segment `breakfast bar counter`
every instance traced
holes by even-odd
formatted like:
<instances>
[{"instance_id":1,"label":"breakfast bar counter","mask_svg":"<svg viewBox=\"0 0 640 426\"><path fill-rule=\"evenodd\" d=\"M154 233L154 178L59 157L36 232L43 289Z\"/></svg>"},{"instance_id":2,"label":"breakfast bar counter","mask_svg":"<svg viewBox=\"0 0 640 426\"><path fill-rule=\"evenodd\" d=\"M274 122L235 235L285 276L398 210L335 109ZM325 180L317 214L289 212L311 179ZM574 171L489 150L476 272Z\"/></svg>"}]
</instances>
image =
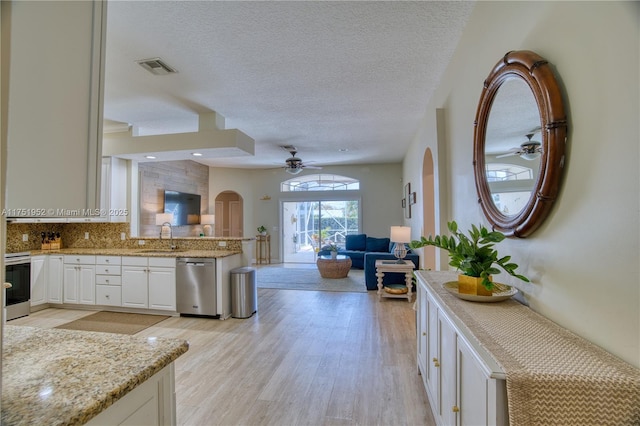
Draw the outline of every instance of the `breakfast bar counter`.
<instances>
[{"instance_id":1,"label":"breakfast bar counter","mask_svg":"<svg viewBox=\"0 0 640 426\"><path fill-rule=\"evenodd\" d=\"M6 426L43 424L52 425L69 425L84 424L116 403L124 401L129 393L142 387L145 381L149 381L163 371L170 373L169 382L164 385L173 404L171 411L175 420L175 400L173 396L173 362L188 350L188 343L182 340L151 337L139 337L106 333L5 325L3 334L2 393L2 424Z\"/></svg>"}]
</instances>

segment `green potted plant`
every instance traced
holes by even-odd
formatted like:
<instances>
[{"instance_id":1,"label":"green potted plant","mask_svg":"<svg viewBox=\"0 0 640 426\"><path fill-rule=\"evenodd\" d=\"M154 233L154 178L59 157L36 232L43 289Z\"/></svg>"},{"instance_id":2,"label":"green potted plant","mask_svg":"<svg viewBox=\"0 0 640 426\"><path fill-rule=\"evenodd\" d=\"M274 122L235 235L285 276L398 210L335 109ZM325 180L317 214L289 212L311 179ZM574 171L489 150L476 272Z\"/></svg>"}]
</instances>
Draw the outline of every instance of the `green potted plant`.
<instances>
[{"instance_id":1,"label":"green potted plant","mask_svg":"<svg viewBox=\"0 0 640 426\"><path fill-rule=\"evenodd\" d=\"M330 252L331 257L335 259L336 257L337 259L338 247L338 246L332 243L327 246L327 247Z\"/></svg>"},{"instance_id":2,"label":"green potted plant","mask_svg":"<svg viewBox=\"0 0 640 426\"><path fill-rule=\"evenodd\" d=\"M261 225L257 228L257 230L262 236L267 235L267 228L265 226Z\"/></svg>"},{"instance_id":3,"label":"green potted plant","mask_svg":"<svg viewBox=\"0 0 640 426\"><path fill-rule=\"evenodd\" d=\"M519 265L510 262L511 256L499 257L494 245L505 239L505 235L497 231L490 231L485 227L472 225L472 229L468 231L468 236L458 231L458 227L456 221L450 221L447 226L452 236L440 235L426 238L422 236L420 241L413 240L409 246L414 249L426 246L434 246L448 251L450 259L449 265L454 267L461 272L458 281L458 291L462 293L484 295L491 295L495 285L492 280L492 275L502 272L496 266L501 268L509 274L525 282L529 282L528 278L515 272Z\"/></svg>"}]
</instances>

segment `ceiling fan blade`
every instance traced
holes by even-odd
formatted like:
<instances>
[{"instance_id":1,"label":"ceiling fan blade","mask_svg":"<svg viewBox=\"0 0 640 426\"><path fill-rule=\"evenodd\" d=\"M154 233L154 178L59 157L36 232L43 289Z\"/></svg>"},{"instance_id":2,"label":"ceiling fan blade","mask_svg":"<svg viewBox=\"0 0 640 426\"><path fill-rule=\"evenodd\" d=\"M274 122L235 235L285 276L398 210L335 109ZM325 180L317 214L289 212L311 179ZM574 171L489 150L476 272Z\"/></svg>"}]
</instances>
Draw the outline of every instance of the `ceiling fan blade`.
<instances>
[{"instance_id":1,"label":"ceiling fan blade","mask_svg":"<svg viewBox=\"0 0 640 426\"><path fill-rule=\"evenodd\" d=\"M311 166L304 164L300 167L302 167L308 169L322 169L322 167L318 166Z\"/></svg>"},{"instance_id":2,"label":"ceiling fan blade","mask_svg":"<svg viewBox=\"0 0 640 426\"><path fill-rule=\"evenodd\" d=\"M512 152L499 155L494 158L498 159L496 158L502 158L512 156L516 156L521 154L521 152L519 151L514 151L516 152Z\"/></svg>"}]
</instances>

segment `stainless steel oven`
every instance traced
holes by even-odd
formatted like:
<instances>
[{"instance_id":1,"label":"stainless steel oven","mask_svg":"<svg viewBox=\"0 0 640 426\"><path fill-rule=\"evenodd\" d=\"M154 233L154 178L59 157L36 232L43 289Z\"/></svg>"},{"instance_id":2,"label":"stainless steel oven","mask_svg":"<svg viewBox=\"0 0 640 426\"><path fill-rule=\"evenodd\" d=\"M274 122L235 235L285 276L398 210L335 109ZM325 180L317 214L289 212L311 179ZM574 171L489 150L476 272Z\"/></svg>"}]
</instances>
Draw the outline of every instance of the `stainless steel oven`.
<instances>
[{"instance_id":1,"label":"stainless steel oven","mask_svg":"<svg viewBox=\"0 0 640 426\"><path fill-rule=\"evenodd\" d=\"M11 287L6 289L5 305L6 311L6 320L9 320L24 316L29 315L30 311L31 260L29 251L20 253L9 253L5 254L5 282L11 283Z\"/></svg>"}]
</instances>

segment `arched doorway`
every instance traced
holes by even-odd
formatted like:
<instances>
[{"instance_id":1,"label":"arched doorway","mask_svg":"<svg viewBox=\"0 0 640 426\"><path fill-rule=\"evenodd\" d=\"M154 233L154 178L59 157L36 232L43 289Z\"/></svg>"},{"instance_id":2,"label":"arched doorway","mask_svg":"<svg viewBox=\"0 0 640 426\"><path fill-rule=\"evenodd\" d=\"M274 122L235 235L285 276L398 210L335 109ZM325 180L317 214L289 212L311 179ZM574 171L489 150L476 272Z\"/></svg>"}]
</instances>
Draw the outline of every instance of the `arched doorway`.
<instances>
[{"instance_id":1,"label":"arched doorway","mask_svg":"<svg viewBox=\"0 0 640 426\"><path fill-rule=\"evenodd\" d=\"M422 173L422 184L423 192L422 196L423 202L423 235L427 236L436 234L435 223L435 188L434 165L432 152L430 148L427 148L423 158ZM436 270L436 256L435 247L431 246L426 246L423 250L423 267L432 270Z\"/></svg>"},{"instance_id":2,"label":"arched doorway","mask_svg":"<svg viewBox=\"0 0 640 426\"><path fill-rule=\"evenodd\" d=\"M215 201L215 232L214 236L219 237L243 237L243 199L236 191L223 191L216 196Z\"/></svg>"}]
</instances>

